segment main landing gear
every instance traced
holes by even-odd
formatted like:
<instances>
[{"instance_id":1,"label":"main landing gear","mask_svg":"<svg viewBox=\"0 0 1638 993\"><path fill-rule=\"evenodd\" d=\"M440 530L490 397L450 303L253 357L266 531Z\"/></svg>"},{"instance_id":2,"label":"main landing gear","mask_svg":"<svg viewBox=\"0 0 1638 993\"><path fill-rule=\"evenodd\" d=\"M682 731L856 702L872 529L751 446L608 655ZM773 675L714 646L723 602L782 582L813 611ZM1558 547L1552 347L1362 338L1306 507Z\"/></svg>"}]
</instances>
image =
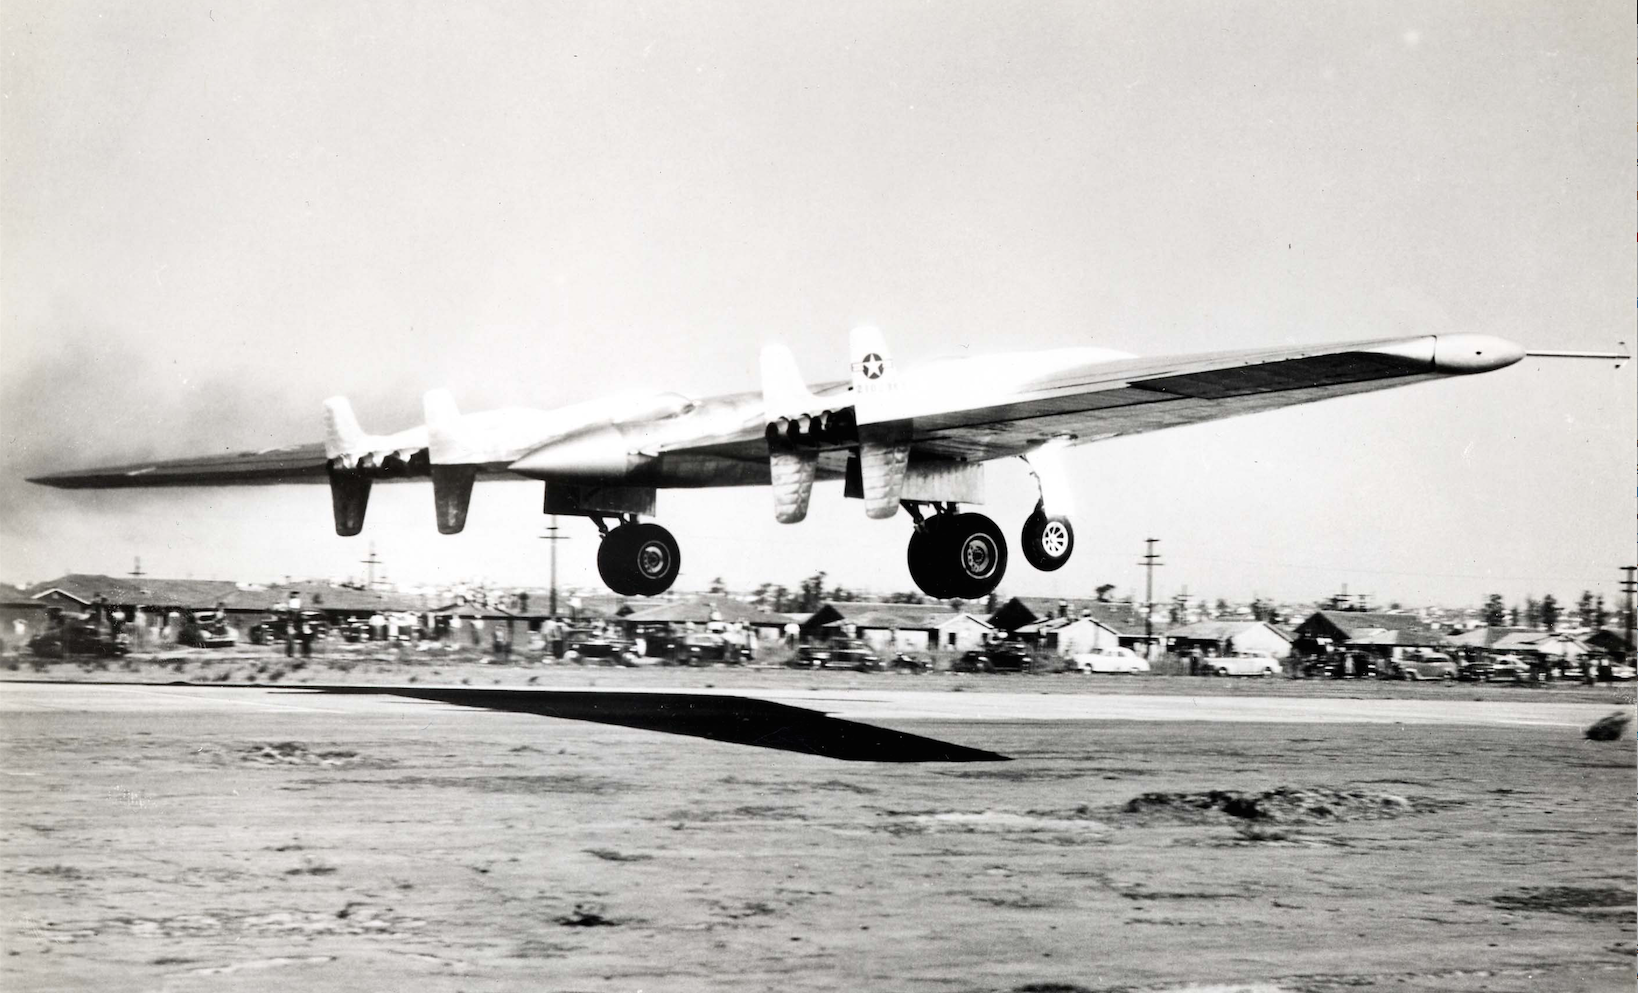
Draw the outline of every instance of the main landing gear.
<instances>
[{"instance_id":1,"label":"main landing gear","mask_svg":"<svg viewBox=\"0 0 1638 993\"><path fill-rule=\"evenodd\" d=\"M601 517L593 517L603 537L597 553L598 570L603 581L613 592L627 596L653 596L667 591L676 579L680 566L680 551L676 540L668 530L655 523L639 523L634 514L622 517L620 525L610 529Z\"/></svg>"},{"instance_id":2,"label":"main landing gear","mask_svg":"<svg viewBox=\"0 0 1638 993\"><path fill-rule=\"evenodd\" d=\"M907 548L907 561L912 578L923 592L938 599L981 599L996 589L1005 575L1008 553L1006 542L998 526L989 517L974 513L955 513L951 505L925 520L916 506L907 502L906 506L917 523Z\"/></svg>"},{"instance_id":3,"label":"main landing gear","mask_svg":"<svg viewBox=\"0 0 1638 993\"><path fill-rule=\"evenodd\" d=\"M917 504L904 502L916 524L907 548L907 562L912 579L923 593L938 599L978 600L994 592L1004 577L1008 561L1008 545L995 521L978 513L957 513L953 504L932 505L936 512L925 518ZM1039 571L1054 571L1066 564L1074 551L1074 530L1067 516L1046 514L1040 502L1024 524L1020 541L1025 559Z\"/></svg>"}]
</instances>

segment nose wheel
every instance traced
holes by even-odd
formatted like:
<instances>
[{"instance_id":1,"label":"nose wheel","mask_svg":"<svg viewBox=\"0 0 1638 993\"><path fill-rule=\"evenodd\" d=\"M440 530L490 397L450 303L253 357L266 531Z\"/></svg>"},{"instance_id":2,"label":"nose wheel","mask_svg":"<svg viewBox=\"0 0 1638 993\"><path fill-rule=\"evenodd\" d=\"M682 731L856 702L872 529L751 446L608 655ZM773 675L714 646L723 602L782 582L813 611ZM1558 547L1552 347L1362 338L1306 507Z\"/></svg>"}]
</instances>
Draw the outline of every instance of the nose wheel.
<instances>
[{"instance_id":1,"label":"nose wheel","mask_svg":"<svg viewBox=\"0 0 1638 993\"><path fill-rule=\"evenodd\" d=\"M907 550L907 562L913 581L925 594L939 599L958 598L971 600L983 598L996 589L1005 575L1008 553L1006 542L998 526L990 518L974 513L947 514L941 513L923 521L911 537Z\"/></svg>"},{"instance_id":2,"label":"nose wheel","mask_svg":"<svg viewBox=\"0 0 1638 993\"><path fill-rule=\"evenodd\" d=\"M1037 503L1033 512L1025 521L1021 535L1021 546L1025 559L1039 571L1055 571L1067 563L1074 549L1074 531L1069 519L1063 516L1047 516L1041 503Z\"/></svg>"},{"instance_id":3,"label":"nose wheel","mask_svg":"<svg viewBox=\"0 0 1638 993\"><path fill-rule=\"evenodd\" d=\"M680 568L680 548L668 530L654 523L626 522L610 530L603 537L597 553L598 570L605 584L614 592L622 595L652 596L667 591L675 580Z\"/></svg>"}]
</instances>

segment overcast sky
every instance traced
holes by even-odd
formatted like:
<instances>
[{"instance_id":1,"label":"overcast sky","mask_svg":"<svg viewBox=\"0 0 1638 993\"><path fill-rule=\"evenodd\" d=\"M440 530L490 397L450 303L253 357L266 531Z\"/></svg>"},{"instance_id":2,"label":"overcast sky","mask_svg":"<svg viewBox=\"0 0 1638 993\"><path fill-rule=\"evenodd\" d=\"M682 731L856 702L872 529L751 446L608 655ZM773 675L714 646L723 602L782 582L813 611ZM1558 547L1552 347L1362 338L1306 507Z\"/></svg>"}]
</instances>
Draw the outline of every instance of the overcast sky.
<instances>
[{"instance_id":1,"label":"overcast sky","mask_svg":"<svg viewBox=\"0 0 1638 993\"><path fill-rule=\"evenodd\" d=\"M545 583L539 484L480 485L465 535L437 536L428 485L377 487L362 538L336 538L324 487L62 493L20 482L28 473L321 439L321 400L346 393L370 431L414 425L424 389L447 385L465 408L553 406L639 386L702 393L755 388L760 345L786 341L812 380L844 376L849 327L880 325L901 360L1079 344L1158 354L1454 331L1492 332L1536 348L1608 350L1634 333L1634 34L1629 3L851 3L69 4L10 0L0 7L0 234L0 578L27 582L71 571L125 573L139 554L151 575L249 579L358 574L371 540L397 580ZM1070 455L1079 549L1060 573L1035 573L1017 555L1002 592L1079 596L1104 581L1140 591L1142 538L1161 538L1160 595L1316 597L1341 586L1411 603L1614 589L1635 552L1633 366L1529 359L1505 371L1079 448ZM905 517L874 523L833 484L820 486L805 524L778 526L766 489L660 494L660 518L682 541L680 588L798 581L821 568L842 584L908 590ZM1014 541L1034 494L1021 464L996 465L987 508ZM593 526L565 518L562 580L595 584Z\"/></svg>"}]
</instances>

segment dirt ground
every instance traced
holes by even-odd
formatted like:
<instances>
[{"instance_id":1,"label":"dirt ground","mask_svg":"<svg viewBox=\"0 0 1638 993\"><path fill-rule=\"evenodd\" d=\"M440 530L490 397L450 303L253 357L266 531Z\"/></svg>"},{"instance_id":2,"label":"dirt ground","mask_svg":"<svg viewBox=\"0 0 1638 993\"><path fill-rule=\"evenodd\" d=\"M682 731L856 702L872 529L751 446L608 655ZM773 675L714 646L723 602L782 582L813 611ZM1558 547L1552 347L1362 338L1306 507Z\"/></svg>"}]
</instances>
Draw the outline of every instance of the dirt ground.
<instances>
[{"instance_id":1,"label":"dirt ground","mask_svg":"<svg viewBox=\"0 0 1638 993\"><path fill-rule=\"evenodd\" d=\"M897 729L1009 754L1011 763L893 765L840 761L618 727L371 697L79 687L0 686L0 986L8 990L818 990L1060 991L1631 990L1635 979L1634 736L1594 744L1571 726L941 719L881 721ZM1052 693L1120 690L1129 683L1065 679ZM912 677L859 677L883 692L930 685ZM788 675L687 673L703 683ZM1410 687L1415 694L1468 693L1472 688Z\"/></svg>"}]
</instances>

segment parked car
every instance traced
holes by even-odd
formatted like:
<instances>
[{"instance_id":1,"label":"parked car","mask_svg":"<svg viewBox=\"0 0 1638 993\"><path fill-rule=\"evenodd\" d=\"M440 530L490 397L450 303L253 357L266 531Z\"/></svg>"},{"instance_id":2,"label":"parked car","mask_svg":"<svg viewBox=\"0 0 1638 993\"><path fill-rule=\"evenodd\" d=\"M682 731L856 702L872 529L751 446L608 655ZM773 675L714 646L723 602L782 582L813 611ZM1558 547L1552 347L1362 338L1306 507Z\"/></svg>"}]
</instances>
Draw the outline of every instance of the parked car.
<instances>
[{"instance_id":1,"label":"parked car","mask_svg":"<svg viewBox=\"0 0 1638 993\"><path fill-rule=\"evenodd\" d=\"M830 659L831 653L828 644L818 643L810 643L800 645L795 655L785 663L789 667L814 669L823 668Z\"/></svg>"},{"instance_id":2,"label":"parked car","mask_svg":"<svg viewBox=\"0 0 1638 993\"><path fill-rule=\"evenodd\" d=\"M716 662L737 663L743 661L745 650L720 635L709 633L690 633L675 641L672 646L671 659L673 664L688 665L706 665Z\"/></svg>"},{"instance_id":3,"label":"parked car","mask_svg":"<svg viewBox=\"0 0 1638 993\"><path fill-rule=\"evenodd\" d=\"M1416 652L1407 654L1392 663L1394 678L1413 681L1433 679L1454 682L1458 673L1458 668L1448 655L1437 652Z\"/></svg>"},{"instance_id":4,"label":"parked car","mask_svg":"<svg viewBox=\"0 0 1638 993\"><path fill-rule=\"evenodd\" d=\"M1530 672L1530 667L1520 656L1510 654L1489 657L1490 672L1489 677L1491 681L1501 681L1518 682L1524 679Z\"/></svg>"},{"instance_id":5,"label":"parked car","mask_svg":"<svg viewBox=\"0 0 1638 993\"><path fill-rule=\"evenodd\" d=\"M1378 659L1366 651L1348 651L1313 658L1304 663L1301 670L1305 678L1377 678L1379 674Z\"/></svg>"},{"instance_id":6,"label":"parked car","mask_svg":"<svg viewBox=\"0 0 1638 993\"><path fill-rule=\"evenodd\" d=\"M1001 642L982 649L971 650L963 654L952 666L952 671L969 672L1035 672L1038 665L1029 645L1017 642Z\"/></svg>"},{"instance_id":7,"label":"parked car","mask_svg":"<svg viewBox=\"0 0 1638 993\"><path fill-rule=\"evenodd\" d=\"M1151 671L1150 663L1131 649L1117 647L1099 649L1074 656L1065 670L1083 673L1105 673L1132 674L1147 673Z\"/></svg>"},{"instance_id":8,"label":"parked car","mask_svg":"<svg viewBox=\"0 0 1638 993\"><path fill-rule=\"evenodd\" d=\"M248 631L249 640L255 645L283 643L287 638L288 617L284 614L271 614ZM304 633L315 640L327 637L330 627L322 611L304 610L300 612L301 629L297 635Z\"/></svg>"},{"instance_id":9,"label":"parked car","mask_svg":"<svg viewBox=\"0 0 1638 993\"><path fill-rule=\"evenodd\" d=\"M227 623L223 612L216 610L197 610L189 612L178 637L179 644L194 647L233 647L237 643L238 635Z\"/></svg>"},{"instance_id":10,"label":"parked car","mask_svg":"<svg viewBox=\"0 0 1638 993\"><path fill-rule=\"evenodd\" d=\"M1207 672L1216 676L1240 676L1273 677L1279 675L1281 668L1280 660L1267 653L1253 652L1246 652L1241 654L1206 658L1202 660Z\"/></svg>"},{"instance_id":11,"label":"parked car","mask_svg":"<svg viewBox=\"0 0 1638 993\"><path fill-rule=\"evenodd\" d=\"M832 642L829 656L824 665L828 668L848 668L860 671L879 671L885 668L883 661L870 644L859 640Z\"/></svg>"},{"instance_id":12,"label":"parked car","mask_svg":"<svg viewBox=\"0 0 1638 993\"><path fill-rule=\"evenodd\" d=\"M1468 659L1458 663L1456 677L1459 681L1470 682L1487 682L1492 680L1494 671L1493 663L1488 659L1480 657Z\"/></svg>"},{"instance_id":13,"label":"parked car","mask_svg":"<svg viewBox=\"0 0 1638 993\"><path fill-rule=\"evenodd\" d=\"M353 643L368 642L372 636L372 630L368 622L363 620L350 620L341 626L341 635L346 642Z\"/></svg>"},{"instance_id":14,"label":"parked car","mask_svg":"<svg viewBox=\"0 0 1638 993\"><path fill-rule=\"evenodd\" d=\"M881 658L868 642L855 639L839 639L828 642L820 642L801 645L795 656L786 662L788 667L813 669L826 668L845 668L863 671L878 671L886 667Z\"/></svg>"},{"instance_id":15,"label":"parked car","mask_svg":"<svg viewBox=\"0 0 1638 993\"><path fill-rule=\"evenodd\" d=\"M88 655L102 657L124 656L129 653L129 637L123 633L115 635L103 631L97 624L83 618L67 620L60 626L33 636L28 643L29 652L37 656L51 658L62 658L68 655Z\"/></svg>"},{"instance_id":16,"label":"parked car","mask_svg":"<svg viewBox=\"0 0 1638 993\"><path fill-rule=\"evenodd\" d=\"M1638 677L1638 669L1631 665L1623 664L1614 664L1609 666L1610 674L1610 679L1617 681L1626 681L1633 680Z\"/></svg>"},{"instance_id":17,"label":"parked car","mask_svg":"<svg viewBox=\"0 0 1638 993\"><path fill-rule=\"evenodd\" d=\"M601 634L588 630L571 630L565 634L564 661L606 664L635 665L637 657L635 642L611 634Z\"/></svg>"},{"instance_id":18,"label":"parked car","mask_svg":"<svg viewBox=\"0 0 1638 993\"><path fill-rule=\"evenodd\" d=\"M1302 675L1306 678L1319 678L1342 679L1347 677L1349 673L1349 668L1345 659L1340 656L1333 655L1313 658L1303 663L1301 669Z\"/></svg>"},{"instance_id":19,"label":"parked car","mask_svg":"<svg viewBox=\"0 0 1638 993\"><path fill-rule=\"evenodd\" d=\"M894 657L889 666L892 670L920 674L933 670L934 661L930 654L923 652L901 652Z\"/></svg>"}]
</instances>

